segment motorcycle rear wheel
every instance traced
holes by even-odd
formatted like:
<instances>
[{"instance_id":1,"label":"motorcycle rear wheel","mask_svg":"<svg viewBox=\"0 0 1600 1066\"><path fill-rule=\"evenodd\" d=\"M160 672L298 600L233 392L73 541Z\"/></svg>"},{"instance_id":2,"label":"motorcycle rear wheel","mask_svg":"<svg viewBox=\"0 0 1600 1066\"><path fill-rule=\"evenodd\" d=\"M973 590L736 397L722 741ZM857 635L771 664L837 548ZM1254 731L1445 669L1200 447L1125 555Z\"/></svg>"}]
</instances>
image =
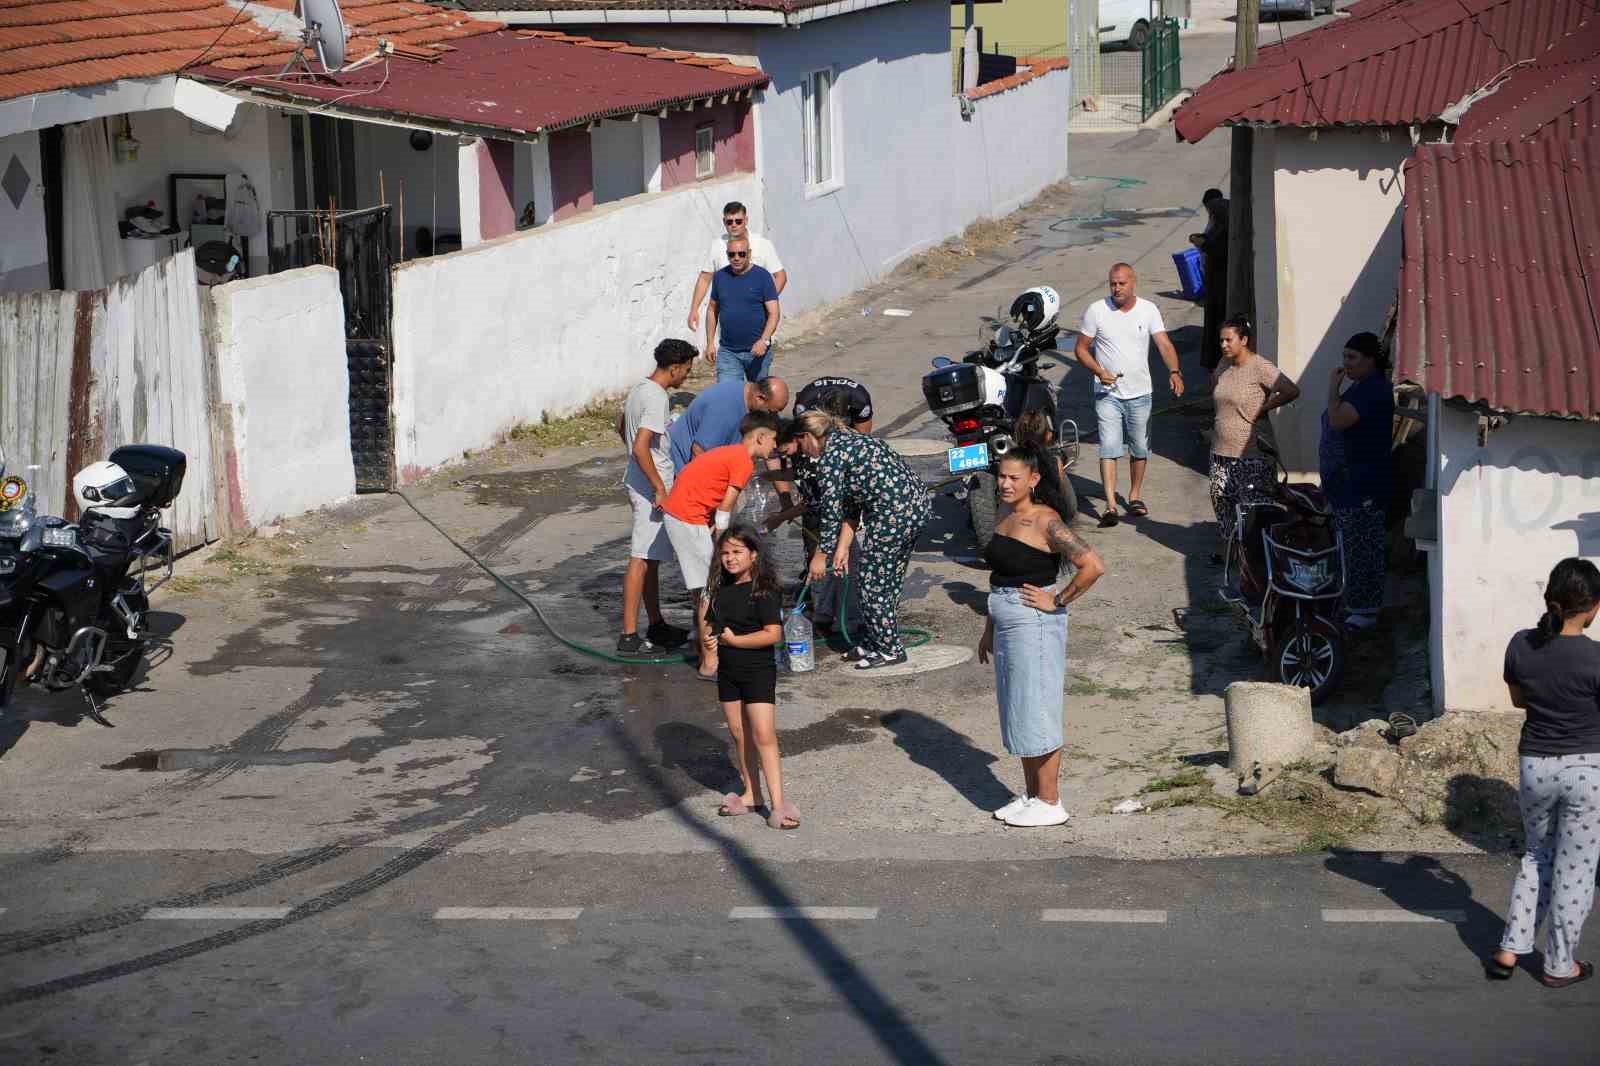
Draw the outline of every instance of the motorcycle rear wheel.
<instances>
[{"instance_id":1,"label":"motorcycle rear wheel","mask_svg":"<svg viewBox=\"0 0 1600 1066\"><path fill-rule=\"evenodd\" d=\"M986 470L974 474L968 488L967 499L970 520L980 554L985 552L994 534L998 510L997 483L994 474Z\"/></svg>"},{"instance_id":2,"label":"motorcycle rear wheel","mask_svg":"<svg viewBox=\"0 0 1600 1066\"><path fill-rule=\"evenodd\" d=\"M1338 687L1345 669L1347 656L1343 633L1339 626L1324 618L1313 616L1292 621L1280 631L1272 647L1271 669L1281 683L1311 689L1311 703L1318 706Z\"/></svg>"}]
</instances>

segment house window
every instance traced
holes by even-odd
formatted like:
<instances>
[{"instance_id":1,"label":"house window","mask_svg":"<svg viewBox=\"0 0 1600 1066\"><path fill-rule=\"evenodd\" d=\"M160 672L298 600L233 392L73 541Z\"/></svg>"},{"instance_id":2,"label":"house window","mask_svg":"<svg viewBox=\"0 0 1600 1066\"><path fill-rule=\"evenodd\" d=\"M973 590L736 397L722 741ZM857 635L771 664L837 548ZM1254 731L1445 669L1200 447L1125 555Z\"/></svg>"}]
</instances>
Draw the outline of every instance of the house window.
<instances>
[{"instance_id":1,"label":"house window","mask_svg":"<svg viewBox=\"0 0 1600 1066\"><path fill-rule=\"evenodd\" d=\"M708 124L696 127L694 132L695 172L696 178L707 178L715 175L714 125Z\"/></svg>"},{"instance_id":2,"label":"house window","mask_svg":"<svg viewBox=\"0 0 1600 1066\"><path fill-rule=\"evenodd\" d=\"M802 84L804 119L805 183L810 188L829 186L838 183L834 155L833 74L832 69L824 69L807 74Z\"/></svg>"}]
</instances>

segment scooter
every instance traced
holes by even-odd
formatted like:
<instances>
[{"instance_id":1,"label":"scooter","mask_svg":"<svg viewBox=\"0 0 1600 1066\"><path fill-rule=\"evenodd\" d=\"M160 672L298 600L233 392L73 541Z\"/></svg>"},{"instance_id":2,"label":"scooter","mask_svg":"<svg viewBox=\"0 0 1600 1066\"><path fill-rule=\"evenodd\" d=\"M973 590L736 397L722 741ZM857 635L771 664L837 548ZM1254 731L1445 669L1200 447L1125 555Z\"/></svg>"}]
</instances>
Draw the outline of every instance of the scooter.
<instances>
[{"instance_id":1,"label":"scooter","mask_svg":"<svg viewBox=\"0 0 1600 1066\"><path fill-rule=\"evenodd\" d=\"M932 370L922 378L922 390L929 409L947 425L956 445L947 452L946 466L952 477L943 484L956 484L965 492L972 527L981 552L993 535L998 510L997 463L1014 445L1015 422L1025 411L1043 408L1056 434L1052 450L1068 469L1077 463L1080 432L1074 419L1058 418L1057 387L1041 375L1058 364L1039 361L1045 352L1054 351L1058 334L1059 299L1053 289L1041 287L1026 291L1014 301L1005 320L988 325L982 349L970 352L960 363L943 356L932 359ZM1078 509L1070 478L1060 478L1069 513L1062 516L1070 521Z\"/></svg>"},{"instance_id":2,"label":"scooter","mask_svg":"<svg viewBox=\"0 0 1600 1066\"><path fill-rule=\"evenodd\" d=\"M1224 579L1220 594L1246 624L1252 640L1265 657L1269 676L1282 683L1311 689L1311 703L1321 704L1339 684L1346 666L1347 646L1342 607L1345 580L1342 536L1334 526L1331 506L1320 487L1290 483L1275 450L1263 443L1260 450L1273 459L1277 472L1269 499L1237 503L1234 530L1226 543ZM1247 496L1256 496L1260 486L1248 486Z\"/></svg>"},{"instance_id":3,"label":"scooter","mask_svg":"<svg viewBox=\"0 0 1600 1066\"><path fill-rule=\"evenodd\" d=\"M160 524L160 510L173 502L182 486L187 458L179 451L155 445L131 445L113 451L109 460L90 465L73 478L74 493L83 511L77 524L37 511L34 486L25 477L5 474L4 455L0 453L0 574L0 713L10 704L17 684L35 684L48 691L79 689L88 705L87 717L104 726L113 726L100 712L99 700L125 689L145 656L150 592L173 575L173 535Z\"/></svg>"}]
</instances>

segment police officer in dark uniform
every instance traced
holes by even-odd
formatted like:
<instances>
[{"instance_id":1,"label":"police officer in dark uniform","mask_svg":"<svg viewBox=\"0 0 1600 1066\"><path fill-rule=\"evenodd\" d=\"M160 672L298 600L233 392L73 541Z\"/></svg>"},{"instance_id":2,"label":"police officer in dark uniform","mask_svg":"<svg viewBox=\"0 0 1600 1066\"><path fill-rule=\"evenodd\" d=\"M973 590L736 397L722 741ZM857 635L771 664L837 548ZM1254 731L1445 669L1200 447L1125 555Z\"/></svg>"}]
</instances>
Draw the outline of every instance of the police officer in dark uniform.
<instances>
[{"instance_id":1,"label":"police officer in dark uniform","mask_svg":"<svg viewBox=\"0 0 1600 1066\"><path fill-rule=\"evenodd\" d=\"M798 417L816 409L823 409L840 418L856 432L866 434L871 432L873 421L872 399L867 389L856 380L841 376L830 376L816 379L799 391L794 402L794 416Z\"/></svg>"}]
</instances>

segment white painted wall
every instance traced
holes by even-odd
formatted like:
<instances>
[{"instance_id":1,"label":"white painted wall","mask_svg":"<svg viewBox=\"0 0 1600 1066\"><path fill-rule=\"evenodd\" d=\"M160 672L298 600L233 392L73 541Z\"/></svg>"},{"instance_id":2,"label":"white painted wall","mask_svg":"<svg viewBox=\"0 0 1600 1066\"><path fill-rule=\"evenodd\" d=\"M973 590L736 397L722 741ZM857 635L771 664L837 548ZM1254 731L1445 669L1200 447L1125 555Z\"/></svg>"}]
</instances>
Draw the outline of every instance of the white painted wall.
<instances>
[{"instance_id":1,"label":"white painted wall","mask_svg":"<svg viewBox=\"0 0 1600 1066\"><path fill-rule=\"evenodd\" d=\"M732 198L759 205L759 185L752 175L740 175L667 192L640 196L448 255L409 262L395 269L394 312L396 466L403 484L488 444L518 424L568 412L601 395L630 387L649 367L652 347L665 336L685 336L682 322L706 246L719 229L715 206Z\"/></svg>"},{"instance_id":2,"label":"white painted wall","mask_svg":"<svg viewBox=\"0 0 1600 1066\"><path fill-rule=\"evenodd\" d=\"M1055 72L1014 90L977 100L971 120L964 120L951 84L949 5L943 0L912 1L757 35L758 63L774 79L759 106L758 157L769 219L765 232L777 245L791 276L784 307L791 312L839 298L882 275L899 262L957 233L978 218L1006 214L1066 174L1070 71ZM835 70L836 166L843 171L843 185L826 195L808 195L803 182L802 79L808 71L831 65Z\"/></svg>"},{"instance_id":3,"label":"white painted wall","mask_svg":"<svg viewBox=\"0 0 1600 1066\"><path fill-rule=\"evenodd\" d=\"M41 290L50 288L41 152L38 132L29 131L0 139L0 176L6 174L14 158L28 175L29 185L19 205L14 207L10 195L0 192L0 292L16 292Z\"/></svg>"},{"instance_id":4,"label":"white painted wall","mask_svg":"<svg viewBox=\"0 0 1600 1066\"><path fill-rule=\"evenodd\" d=\"M254 527L315 509L354 493L355 483L349 433L348 380L343 326L344 316L336 269L314 266L220 286L210 290L221 399L231 414L235 463L245 519Z\"/></svg>"},{"instance_id":5,"label":"white painted wall","mask_svg":"<svg viewBox=\"0 0 1600 1066\"><path fill-rule=\"evenodd\" d=\"M1562 558L1579 555L1600 561L1600 424L1518 416L1489 434L1486 447L1478 447L1476 414L1447 405L1438 405L1436 479L1439 491L1439 543L1430 553L1430 577L1434 598L1434 701L1439 708L1511 710L1502 674L1505 645L1516 631L1533 626L1543 612L1542 592L1551 568Z\"/></svg>"},{"instance_id":6,"label":"white painted wall","mask_svg":"<svg viewBox=\"0 0 1600 1066\"><path fill-rule=\"evenodd\" d=\"M1322 129L1314 142L1306 131L1295 129L1257 129L1254 141L1253 173L1258 349L1300 385L1307 398L1270 416L1287 465L1299 475L1316 479L1321 407L1327 376L1341 357L1344 342L1357 331L1380 332L1396 293L1401 256L1402 164L1412 151L1409 135L1401 129L1385 143L1377 130Z\"/></svg>"},{"instance_id":7,"label":"white painted wall","mask_svg":"<svg viewBox=\"0 0 1600 1066\"><path fill-rule=\"evenodd\" d=\"M642 123L607 121L590 132L590 141L595 201L596 205L612 202L646 191ZM659 129L656 129L656 163L658 169L660 156Z\"/></svg>"}]
</instances>

